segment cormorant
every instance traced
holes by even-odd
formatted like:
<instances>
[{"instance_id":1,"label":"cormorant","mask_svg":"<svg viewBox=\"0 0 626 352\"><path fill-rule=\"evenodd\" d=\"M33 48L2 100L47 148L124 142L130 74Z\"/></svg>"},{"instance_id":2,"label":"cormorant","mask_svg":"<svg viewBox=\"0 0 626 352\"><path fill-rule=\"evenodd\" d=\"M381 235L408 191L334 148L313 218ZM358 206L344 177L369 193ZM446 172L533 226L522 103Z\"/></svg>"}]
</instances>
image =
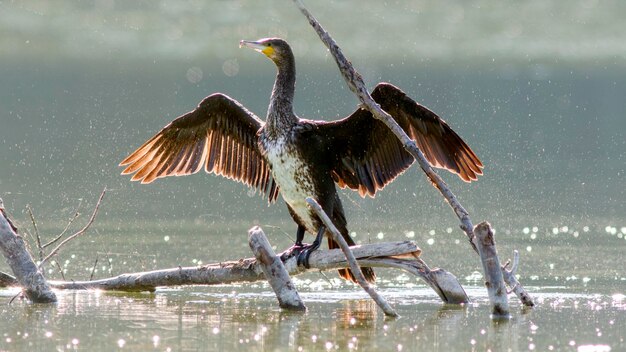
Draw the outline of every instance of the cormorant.
<instances>
[{"instance_id":1,"label":"cormorant","mask_svg":"<svg viewBox=\"0 0 626 352\"><path fill-rule=\"evenodd\" d=\"M159 177L188 175L202 170L241 182L264 192L270 204L281 194L293 219L298 224L295 246L299 253L298 260L308 266L308 255L318 248L326 230L320 219L308 208L305 197L316 199L350 245L355 244L348 232L343 208L335 186L357 190L362 197L374 195L411 165L414 159L385 125L373 117L367 110L360 108L346 118L331 122L301 119L292 111L296 76L294 57L287 42L278 38L267 38L256 41L241 41L239 46L246 46L264 54L274 62L278 71L272 92L265 123L232 98L220 93L213 94L204 99L197 108L175 119L121 162L119 166L127 166L121 174L134 174L131 180L149 184ZM371 94L374 100L391 115L423 152L432 166L449 170L469 183L482 173L483 164L466 143L436 114L413 100L398 88L388 83L379 83ZM304 231L317 235L313 244L303 245ZM372 268L362 268L367 281L373 282L376 278ZM349 280L355 280L349 269L340 269L340 276ZM339 247L328 234L329 249Z\"/></svg>"}]
</instances>

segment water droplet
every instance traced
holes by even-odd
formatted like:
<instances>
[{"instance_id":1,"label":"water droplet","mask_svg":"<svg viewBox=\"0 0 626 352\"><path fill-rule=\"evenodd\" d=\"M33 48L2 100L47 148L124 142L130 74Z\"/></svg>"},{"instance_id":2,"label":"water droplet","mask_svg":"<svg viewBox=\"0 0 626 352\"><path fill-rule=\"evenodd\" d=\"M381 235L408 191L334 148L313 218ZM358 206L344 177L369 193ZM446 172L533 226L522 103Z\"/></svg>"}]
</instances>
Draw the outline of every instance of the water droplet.
<instances>
[{"instance_id":1,"label":"water droplet","mask_svg":"<svg viewBox=\"0 0 626 352\"><path fill-rule=\"evenodd\" d=\"M170 238L167 234L166 236L163 237L165 238L163 238L165 242L167 242L171 239Z\"/></svg>"},{"instance_id":2,"label":"water droplet","mask_svg":"<svg viewBox=\"0 0 626 352\"><path fill-rule=\"evenodd\" d=\"M433 238L429 238L427 241L428 246L429 245L433 245L435 241Z\"/></svg>"},{"instance_id":3,"label":"water droplet","mask_svg":"<svg viewBox=\"0 0 626 352\"><path fill-rule=\"evenodd\" d=\"M238 74L239 70L239 65L237 60L235 59L228 59L223 63L222 68L223 71L226 76L231 77L235 76Z\"/></svg>"},{"instance_id":4,"label":"water droplet","mask_svg":"<svg viewBox=\"0 0 626 352\"><path fill-rule=\"evenodd\" d=\"M415 232L413 231L407 231L406 233L405 231L405 236L408 238L414 238L415 236Z\"/></svg>"},{"instance_id":5,"label":"water droplet","mask_svg":"<svg viewBox=\"0 0 626 352\"><path fill-rule=\"evenodd\" d=\"M203 72L201 68L197 67L192 67L187 70L186 74L186 78L190 83L194 84L198 83L202 80L203 76Z\"/></svg>"},{"instance_id":6,"label":"water droplet","mask_svg":"<svg viewBox=\"0 0 626 352\"><path fill-rule=\"evenodd\" d=\"M384 233L382 232L380 232L377 234L377 238L382 240L384 237Z\"/></svg>"},{"instance_id":7,"label":"water droplet","mask_svg":"<svg viewBox=\"0 0 626 352\"><path fill-rule=\"evenodd\" d=\"M124 339L119 339L117 342L117 343L120 348L124 347L125 343L126 343Z\"/></svg>"}]
</instances>

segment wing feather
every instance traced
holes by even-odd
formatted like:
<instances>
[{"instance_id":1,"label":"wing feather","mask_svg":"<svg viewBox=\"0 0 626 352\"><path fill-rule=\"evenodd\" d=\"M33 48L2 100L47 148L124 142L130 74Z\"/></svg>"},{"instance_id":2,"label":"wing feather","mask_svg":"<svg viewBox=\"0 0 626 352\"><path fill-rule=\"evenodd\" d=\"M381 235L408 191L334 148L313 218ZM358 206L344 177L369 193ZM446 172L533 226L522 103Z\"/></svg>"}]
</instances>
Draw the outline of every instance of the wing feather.
<instances>
[{"instance_id":1,"label":"wing feather","mask_svg":"<svg viewBox=\"0 0 626 352\"><path fill-rule=\"evenodd\" d=\"M264 125L261 120L230 97L218 93L205 98L196 109L177 118L165 127L122 161L119 166L126 166L121 174L134 174L130 180L151 183L157 178L195 174L203 168L207 172L233 179L260 190L267 195L269 203L275 201L278 194L278 189L271 176L268 165L264 161L258 146L257 132Z\"/></svg>"},{"instance_id":2,"label":"wing feather","mask_svg":"<svg viewBox=\"0 0 626 352\"><path fill-rule=\"evenodd\" d=\"M337 154L331 174L338 185L343 188L348 187L358 191L361 196L374 196L376 192L392 181L414 162L414 158L406 151L393 133L381 122L377 120L366 110L359 109L350 116L342 120L326 123L320 126L329 138L331 145L327 148L332 148ZM465 181L470 182L476 180L482 174L483 164L469 146L449 127L447 123L430 110L417 103L398 88L388 83L379 83L371 95L378 104L392 116L409 137L414 140L426 158L433 167L442 168L456 174Z\"/></svg>"}]
</instances>

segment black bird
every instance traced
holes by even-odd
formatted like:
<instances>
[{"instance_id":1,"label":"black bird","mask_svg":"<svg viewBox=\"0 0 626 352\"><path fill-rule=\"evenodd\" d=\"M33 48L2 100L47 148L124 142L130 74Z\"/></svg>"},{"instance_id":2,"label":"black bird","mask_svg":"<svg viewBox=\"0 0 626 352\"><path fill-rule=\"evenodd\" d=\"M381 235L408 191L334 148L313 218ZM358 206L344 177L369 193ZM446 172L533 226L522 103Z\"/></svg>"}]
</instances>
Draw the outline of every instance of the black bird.
<instances>
[{"instance_id":1,"label":"black bird","mask_svg":"<svg viewBox=\"0 0 626 352\"><path fill-rule=\"evenodd\" d=\"M236 180L264 192L271 204L281 194L293 219L298 224L295 246L300 252L299 258L308 265L308 255L319 247L326 230L320 219L307 207L306 196L316 199L350 245L354 243L348 232L343 208L335 186L357 190L362 197L374 195L411 165L414 159L384 124L376 119L366 110L359 108L347 118L331 122L302 119L293 113L293 100L295 88L295 65L293 53L286 41L276 38L269 38L256 41L241 41L239 45L251 48L264 54L274 62L278 70L265 122L232 98L218 92L205 98L196 109L178 117L121 162L119 166L127 166L121 174L134 174L131 180L149 183L160 177L189 175L202 170ZM417 144L432 166L446 169L456 174L465 181L470 182L482 174L483 164L466 143L437 115L408 97L398 88L388 83L379 83L371 95L396 121ZM318 235L312 245L302 245L305 231ZM376 279L372 268L363 268L366 279L371 282ZM349 269L340 269L340 277L355 281ZM339 245L328 236L329 249Z\"/></svg>"}]
</instances>

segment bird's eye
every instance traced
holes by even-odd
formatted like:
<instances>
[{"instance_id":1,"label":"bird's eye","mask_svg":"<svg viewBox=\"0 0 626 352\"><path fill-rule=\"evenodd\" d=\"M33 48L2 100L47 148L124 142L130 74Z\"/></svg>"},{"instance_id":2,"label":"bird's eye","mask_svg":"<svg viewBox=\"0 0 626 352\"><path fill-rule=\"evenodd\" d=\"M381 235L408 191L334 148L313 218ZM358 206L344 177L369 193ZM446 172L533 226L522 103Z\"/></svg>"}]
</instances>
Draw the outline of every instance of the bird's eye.
<instances>
[{"instance_id":1,"label":"bird's eye","mask_svg":"<svg viewBox=\"0 0 626 352\"><path fill-rule=\"evenodd\" d=\"M273 45L270 43L268 43L267 46L270 47Z\"/></svg>"}]
</instances>

